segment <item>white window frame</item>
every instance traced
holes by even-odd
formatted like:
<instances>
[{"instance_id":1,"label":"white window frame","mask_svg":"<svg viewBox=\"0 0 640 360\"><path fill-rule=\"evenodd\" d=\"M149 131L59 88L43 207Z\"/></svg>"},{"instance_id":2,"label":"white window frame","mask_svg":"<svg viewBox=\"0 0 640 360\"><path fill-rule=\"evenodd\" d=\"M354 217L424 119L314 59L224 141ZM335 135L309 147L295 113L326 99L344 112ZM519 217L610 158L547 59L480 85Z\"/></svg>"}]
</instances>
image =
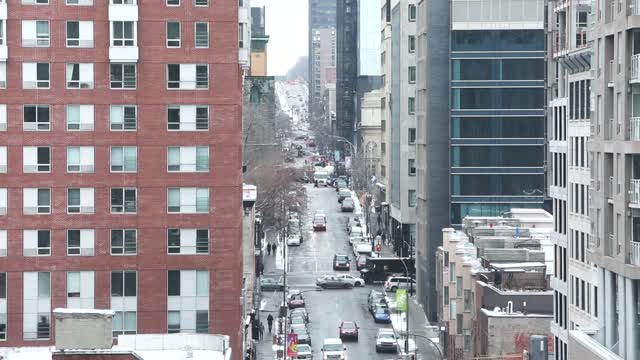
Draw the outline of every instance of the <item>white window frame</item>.
<instances>
[{"instance_id":1,"label":"white window frame","mask_svg":"<svg viewBox=\"0 0 640 360\"><path fill-rule=\"evenodd\" d=\"M94 89L94 63L66 63L66 79L65 83L67 89ZM78 70L78 78L73 80L74 70L77 66Z\"/></svg>"},{"instance_id":2,"label":"white window frame","mask_svg":"<svg viewBox=\"0 0 640 360\"><path fill-rule=\"evenodd\" d=\"M4 62L0 62L0 89L6 89L7 84L6 69L6 62L2 61Z\"/></svg>"},{"instance_id":3,"label":"white window frame","mask_svg":"<svg viewBox=\"0 0 640 360\"><path fill-rule=\"evenodd\" d=\"M23 272L23 340L49 340L52 334L51 311L51 298L52 294L51 277L51 272ZM48 336L40 336L38 329L40 318L45 318L48 323L48 328L43 330L43 334ZM39 280L47 280L47 284L48 294L44 294L44 291L39 286L42 282ZM28 331L33 328L34 331Z\"/></svg>"},{"instance_id":4,"label":"white window frame","mask_svg":"<svg viewBox=\"0 0 640 360\"><path fill-rule=\"evenodd\" d=\"M0 188L0 215L7 215L8 203L8 192L7 188Z\"/></svg>"},{"instance_id":5,"label":"white window frame","mask_svg":"<svg viewBox=\"0 0 640 360\"><path fill-rule=\"evenodd\" d=\"M67 173L93 173L95 170L95 150L93 146L67 146L66 150L67 158ZM73 164L70 159L71 152L76 152L77 150L77 154L78 162Z\"/></svg>"},{"instance_id":6,"label":"white window frame","mask_svg":"<svg viewBox=\"0 0 640 360\"><path fill-rule=\"evenodd\" d=\"M167 90L208 90L210 86L210 71L209 64L177 64L167 64L166 73L167 84L166 86ZM174 67L178 65L178 80L170 80L170 67ZM198 69L201 69L206 66L206 85L203 78L198 79Z\"/></svg>"},{"instance_id":7,"label":"white window frame","mask_svg":"<svg viewBox=\"0 0 640 360\"><path fill-rule=\"evenodd\" d=\"M22 65L22 71L23 89L49 89L51 84L51 65L47 63L23 62ZM46 77L41 79L39 77L39 70L42 66L42 68L46 67Z\"/></svg>"},{"instance_id":8,"label":"white window frame","mask_svg":"<svg viewBox=\"0 0 640 360\"><path fill-rule=\"evenodd\" d=\"M67 214L95 214L95 188L67 188ZM80 196L79 200L79 204L70 205L70 195L69 197L71 191L78 191Z\"/></svg>"},{"instance_id":9,"label":"white window frame","mask_svg":"<svg viewBox=\"0 0 640 360\"><path fill-rule=\"evenodd\" d=\"M66 0L66 5L71 6L93 6L93 0Z\"/></svg>"},{"instance_id":10,"label":"white window frame","mask_svg":"<svg viewBox=\"0 0 640 360\"><path fill-rule=\"evenodd\" d=\"M194 0L194 6L199 7L205 7L209 6L209 2L208 0ZM203 2L203 1L206 3L204 4L198 4L199 2Z\"/></svg>"},{"instance_id":11,"label":"white window frame","mask_svg":"<svg viewBox=\"0 0 640 360\"><path fill-rule=\"evenodd\" d=\"M115 47L137 47L137 21L125 21L119 20L117 21L110 21L110 46ZM127 37L125 33L125 28L129 23L131 26L131 37ZM116 38L115 32L118 27L122 27L122 37Z\"/></svg>"},{"instance_id":12,"label":"white window frame","mask_svg":"<svg viewBox=\"0 0 640 360\"><path fill-rule=\"evenodd\" d=\"M23 5L49 5L49 0L22 0L21 3Z\"/></svg>"},{"instance_id":13,"label":"white window frame","mask_svg":"<svg viewBox=\"0 0 640 360\"><path fill-rule=\"evenodd\" d=\"M167 172L209 172L210 154L208 146L169 146L167 149ZM206 168L202 168L198 169L199 162L198 159L202 152L206 152ZM171 163L171 153L177 149L178 153L178 164Z\"/></svg>"},{"instance_id":14,"label":"white window frame","mask_svg":"<svg viewBox=\"0 0 640 360\"><path fill-rule=\"evenodd\" d=\"M181 25L182 25L180 21L167 21L166 24L166 44L165 44L167 48L181 48L181 44L182 44L181 40L182 34ZM169 34L169 25L172 24L177 24L178 26L178 36L176 40L176 38L170 39Z\"/></svg>"},{"instance_id":15,"label":"white window frame","mask_svg":"<svg viewBox=\"0 0 640 360\"><path fill-rule=\"evenodd\" d=\"M109 193L110 197L110 214L137 214L137 203L138 199L137 194L137 188L129 187L118 187L114 188L111 188ZM129 212L128 210L126 196L128 191L129 193L133 190L135 198L134 201L135 210L131 211L131 206L129 203ZM114 204L112 201L112 191L120 191L122 199L122 204ZM114 207L121 210L114 211Z\"/></svg>"},{"instance_id":16,"label":"white window frame","mask_svg":"<svg viewBox=\"0 0 640 360\"><path fill-rule=\"evenodd\" d=\"M211 112L209 106L205 105L169 105L167 108L167 131L208 131L210 126L210 120ZM205 122L202 119L198 122L198 112L206 112L206 127L202 126ZM172 113L177 111L179 122L171 122Z\"/></svg>"},{"instance_id":17,"label":"white window frame","mask_svg":"<svg viewBox=\"0 0 640 360\"><path fill-rule=\"evenodd\" d=\"M138 167L137 166L137 146L112 146L110 149L110 172L115 173L133 173L137 172ZM135 165L133 169L127 169L127 157L125 153L132 150L132 148L135 153ZM114 165L114 151L118 149L122 152L122 157L119 161L122 167L121 171L117 169L114 170L114 166L121 166L118 164Z\"/></svg>"},{"instance_id":18,"label":"white window frame","mask_svg":"<svg viewBox=\"0 0 640 360\"><path fill-rule=\"evenodd\" d=\"M52 248L52 237L51 230L45 229L30 230L25 229L23 232L23 256L27 257L38 256L51 256ZM40 241L40 237L41 231L43 235L48 235L48 244L44 244L44 246L41 246Z\"/></svg>"},{"instance_id":19,"label":"white window frame","mask_svg":"<svg viewBox=\"0 0 640 360\"><path fill-rule=\"evenodd\" d=\"M110 105L110 131L137 131L138 126L137 125L137 105ZM127 117L125 113L130 112L133 110L133 127L131 127L131 116Z\"/></svg>"},{"instance_id":20,"label":"white window frame","mask_svg":"<svg viewBox=\"0 0 640 360\"><path fill-rule=\"evenodd\" d=\"M52 204L51 188L23 188L23 215L47 215L51 214ZM46 203L40 204L40 193L42 189L44 195L44 190L48 191L48 204Z\"/></svg>"},{"instance_id":21,"label":"white window frame","mask_svg":"<svg viewBox=\"0 0 640 360\"><path fill-rule=\"evenodd\" d=\"M209 188L203 187L195 188L197 187L185 187L179 188L175 187L167 189L167 213L172 214L204 214L209 213L209 209L211 201ZM207 210L198 211L198 191L202 194L207 193ZM171 204L171 194L177 195L178 206ZM188 199L191 192L193 196L193 199Z\"/></svg>"},{"instance_id":22,"label":"white window frame","mask_svg":"<svg viewBox=\"0 0 640 360\"><path fill-rule=\"evenodd\" d=\"M110 0L110 4L115 5L135 5L137 4L137 0Z\"/></svg>"},{"instance_id":23,"label":"white window frame","mask_svg":"<svg viewBox=\"0 0 640 360\"><path fill-rule=\"evenodd\" d=\"M0 131L5 132L7 131L7 105L5 104L0 104ZM0 63L0 65L3 64L5 63Z\"/></svg>"},{"instance_id":24,"label":"white window frame","mask_svg":"<svg viewBox=\"0 0 640 360\"><path fill-rule=\"evenodd\" d=\"M52 151L51 147L47 146L28 146L23 148L23 173L50 173L52 168L51 161ZM38 148L47 148L49 152L49 163L40 163L38 156ZM36 163L32 164L27 161L29 157L34 157Z\"/></svg>"},{"instance_id":25,"label":"white window frame","mask_svg":"<svg viewBox=\"0 0 640 360\"><path fill-rule=\"evenodd\" d=\"M137 229L126 228L128 229L111 229L110 234L110 252L112 256L133 256L137 255L138 241L138 233ZM121 245L114 245L114 235L119 233L121 237L122 243ZM133 245L129 242L127 242L127 235L130 235L133 234Z\"/></svg>"},{"instance_id":26,"label":"white window frame","mask_svg":"<svg viewBox=\"0 0 640 360\"><path fill-rule=\"evenodd\" d=\"M94 308L95 288L95 276L94 271L68 271L66 279L67 305L68 308L92 309Z\"/></svg>"},{"instance_id":27,"label":"white window frame","mask_svg":"<svg viewBox=\"0 0 640 360\"><path fill-rule=\"evenodd\" d=\"M210 46L210 29L209 22L198 21L194 23L194 44L195 48L209 48ZM204 35L203 37L201 33L200 37L197 30L198 29L198 25L204 25L202 24L206 25L206 46L200 46L198 45L199 41L199 36L201 41L202 40L204 39Z\"/></svg>"},{"instance_id":28,"label":"white window frame","mask_svg":"<svg viewBox=\"0 0 640 360\"><path fill-rule=\"evenodd\" d=\"M182 4L180 4L180 0L166 0L165 3L167 7L178 7Z\"/></svg>"},{"instance_id":29,"label":"white window frame","mask_svg":"<svg viewBox=\"0 0 640 360\"><path fill-rule=\"evenodd\" d=\"M66 39L66 48L94 48L94 25L93 21L67 20L65 25ZM69 38L69 23L78 23L78 38Z\"/></svg>"},{"instance_id":30,"label":"white window frame","mask_svg":"<svg viewBox=\"0 0 640 360\"><path fill-rule=\"evenodd\" d=\"M2 19L0 19L0 46L6 46L6 30L5 23L6 25L6 20Z\"/></svg>"},{"instance_id":31,"label":"white window frame","mask_svg":"<svg viewBox=\"0 0 640 360\"><path fill-rule=\"evenodd\" d=\"M95 256L95 229L68 229L66 235L67 256ZM71 231L77 231L79 234L79 242L78 246L70 246L69 240L69 236Z\"/></svg>"},{"instance_id":32,"label":"white window frame","mask_svg":"<svg viewBox=\"0 0 640 360\"><path fill-rule=\"evenodd\" d=\"M2 173L6 174L8 169L7 164L7 153L8 149L7 146L0 146L0 173Z\"/></svg>"},{"instance_id":33,"label":"white window frame","mask_svg":"<svg viewBox=\"0 0 640 360\"><path fill-rule=\"evenodd\" d=\"M167 255L204 255L209 254L210 242L210 230L205 228L204 229L188 228L190 229L182 228L171 228L167 230ZM206 247L203 241L199 241L198 235L204 232L206 232ZM177 244L173 243L171 237L173 236L177 236Z\"/></svg>"},{"instance_id":34,"label":"white window frame","mask_svg":"<svg viewBox=\"0 0 640 360\"><path fill-rule=\"evenodd\" d=\"M0 257L5 257L8 255L7 250L7 230L0 230Z\"/></svg>"},{"instance_id":35,"label":"white window frame","mask_svg":"<svg viewBox=\"0 0 640 360\"><path fill-rule=\"evenodd\" d=\"M47 104L24 104L23 107L23 131L51 131L51 120L52 116L51 111L51 106ZM35 122L26 122L26 110L30 107L35 107ZM40 108L44 109L45 107L48 111L48 117L45 121L41 121L39 111Z\"/></svg>"},{"instance_id":36,"label":"white window frame","mask_svg":"<svg viewBox=\"0 0 640 360\"><path fill-rule=\"evenodd\" d=\"M109 67L109 77L110 89L131 90L135 90L137 87L137 65L134 63L111 63ZM114 67L120 67L120 69L122 76L120 79L112 79L113 75L112 71ZM125 74L125 68L133 68L133 80ZM116 85L120 84L120 86Z\"/></svg>"},{"instance_id":37,"label":"white window frame","mask_svg":"<svg viewBox=\"0 0 640 360\"><path fill-rule=\"evenodd\" d=\"M94 104L70 104L66 106L66 130L75 132L76 131L94 131ZM76 119L75 114L78 114Z\"/></svg>"},{"instance_id":38,"label":"white window frame","mask_svg":"<svg viewBox=\"0 0 640 360\"><path fill-rule=\"evenodd\" d=\"M50 22L47 20L22 20L22 47L50 47L50 39L51 29ZM46 23L47 27L47 33L38 33L38 23ZM27 36L25 39L25 35Z\"/></svg>"}]
</instances>

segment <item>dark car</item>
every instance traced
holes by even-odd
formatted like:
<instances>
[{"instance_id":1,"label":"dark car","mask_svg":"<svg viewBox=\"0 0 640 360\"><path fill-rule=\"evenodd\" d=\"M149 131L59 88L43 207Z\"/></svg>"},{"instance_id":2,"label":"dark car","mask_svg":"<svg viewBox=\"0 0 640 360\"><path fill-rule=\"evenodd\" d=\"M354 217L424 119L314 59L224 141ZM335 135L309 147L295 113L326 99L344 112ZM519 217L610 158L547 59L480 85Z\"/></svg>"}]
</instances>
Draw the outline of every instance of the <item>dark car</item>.
<instances>
[{"instance_id":1,"label":"dark car","mask_svg":"<svg viewBox=\"0 0 640 360\"><path fill-rule=\"evenodd\" d=\"M260 281L260 287L262 291L284 291L284 283L280 280L278 280L270 278L262 278Z\"/></svg>"},{"instance_id":2,"label":"dark car","mask_svg":"<svg viewBox=\"0 0 640 360\"><path fill-rule=\"evenodd\" d=\"M358 333L359 328L355 322L353 321L342 321L339 328L339 335L340 339L344 340L347 339L353 339L357 341L358 339Z\"/></svg>"},{"instance_id":3,"label":"dark car","mask_svg":"<svg viewBox=\"0 0 640 360\"><path fill-rule=\"evenodd\" d=\"M375 324L376 323L391 323L391 314L389 309L386 305L376 304L374 307L373 316Z\"/></svg>"},{"instance_id":4,"label":"dark car","mask_svg":"<svg viewBox=\"0 0 640 360\"><path fill-rule=\"evenodd\" d=\"M336 270L345 270L349 271L350 269L350 260L348 256L346 255L340 255L336 254L335 256L334 254L333 265L333 269Z\"/></svg>"},{"instance_id":5,"label":"dark car","mask_svg":"<svg viewBox=\"0 0 640 360\"><path fill-rule=\"evenodd\" d=\"M303 294L297 294L289 297L287 302L289 309L299 308L305 306L305 301L302 295Z\"/></svg>"},{"instance_id":6,"label":"dark car","mask_svg":"<svg viewBox=\"0 0 640 360\"><path fill-rule=\"evenodd\" d=\"M352 198L348 197L341 202L341 212L353 212L354 210L355 204Z\"/></svg>"},{"instance_id":7,"label":"dark car","mask_svg":"<svg viewBox=\"0 0 640 360\"><path fill-rule=\"evenodd\" d=\"M326 231L326 218L325 216L321 216L315 215L313 221L313 230L316 231Z\"/></svg>"},{"instance_id":8,"label":"dark car","mask_svg":"<svg viewBox=\"0 0 640 360\"><path fill-rule=\"evenodd\" d=\"M369 256L365 255L361 255L357 257L356 262L356 266L357 270L360 270L366 267L366 261Z\"/></svg>"},{"instance_id":9,"label":"dark car","mask_svg":"<svg viewBox=\"0 0 640 360\"><path fill-rule=\"evenodd\" d=\"M346 198L347 198L351 197L351 193L349 189L343 188L344 189L340 189L338 193L338 202L340 202L340 203Z\"/></svg>"}]
</instances>

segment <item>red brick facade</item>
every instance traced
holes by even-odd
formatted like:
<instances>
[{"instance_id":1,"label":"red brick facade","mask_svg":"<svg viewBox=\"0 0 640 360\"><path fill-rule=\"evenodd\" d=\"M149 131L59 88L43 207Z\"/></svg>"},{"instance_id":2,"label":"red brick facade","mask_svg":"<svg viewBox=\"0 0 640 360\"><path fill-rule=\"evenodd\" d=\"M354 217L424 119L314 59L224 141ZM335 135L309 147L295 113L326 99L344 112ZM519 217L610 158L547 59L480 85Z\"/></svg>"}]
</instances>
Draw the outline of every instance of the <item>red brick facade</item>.
<instances>
[{"instance_id":1,"label":"red brick facade","mask_svg":"<svg viewBox=\"0 0 640 360\"><path fill-rule=\"evenodd\" d=\"M21 5L21 0L8 0L7 42L8 46L7 89L0 89L0 104L7 104L8 129L0 134L0 145L8 147L8 172L0 175L0 187L8 187L8 214L0 217L0 229L8 229L8 257L0 257L0 272L7 272L7 341L0 341L0 346L35 346L52 344L54 340L23 341L23 271L51 271L51 308L66 307L66 270L95 270L95 308L110 308L110 270L138 270L137 333L163 333L167 331L167 270L210 270L210 332L231 336L234 359L241 358L241 325L240 292L242 284L241 209L242 174L241 71L238 65L238 0L210 0L208 7L194 7L195 0L182 0L180 7L167 7L164 0L138 0L137 38L139 53L136 90L111 90L109 84L109 37L108 0L94 0L94 6L67 6L65 0L50 0L48 5ZM210 228L210 255L167 255L167 227ZM166 149L168 145L210 146L210 170L206 173L168 173ZM166 90L166 63L209 63L209 90ZM167 132L167 104L209 104L209 130L194 132ZM167 213L167 187L209 187L209 214L186 215ZM51 145L51 174L22 174L22 146ZM65 20L94 20L94 47L90 49L65 48ZM22 215L22 187L51 187L51 215ZM23 257L22 229L26 229L52 229L51 257ZM22 85L22 61L51 63L51 90L23 90ZM90 174L66 173L66 145L95 146L95 172ZM51 132L26 132L22 130L22 104L51 104ZM50 48L27 48L21 46L21 20L50 20ZM65 108L66 104L95 104L94 130L81 132L65 131ZM66 214L66 187L95 187L95 215ZM66 229L95 229L95 256L66 257ZM65 85L66 62L94 62L94 90L68 90ZM114 132L109 130L109 104L136 104L138 108L138 131ZM109 230L113 228L138 228L137 256L111 256ZM109 147L116 145L137 146L137 173L110 173ZM109 188L125 186L137 187L137 211L135 215L111 214ZM182 21L182 48L166 49L165 24L167 20ZM198 50L194 45L194 21L209 21L210 47Z\"/></svg>"}]
</instances>

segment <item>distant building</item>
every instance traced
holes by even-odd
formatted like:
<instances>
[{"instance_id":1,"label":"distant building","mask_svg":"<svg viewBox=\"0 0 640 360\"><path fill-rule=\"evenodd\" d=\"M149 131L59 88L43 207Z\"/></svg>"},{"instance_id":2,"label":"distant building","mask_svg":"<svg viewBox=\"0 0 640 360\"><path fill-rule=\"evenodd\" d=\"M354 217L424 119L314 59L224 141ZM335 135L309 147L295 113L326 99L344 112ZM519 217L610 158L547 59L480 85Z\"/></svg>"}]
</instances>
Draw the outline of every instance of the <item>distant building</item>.
<instances>
[{"instance_id":1,"label":"distant building","mask_svg":"<svg viewBox=\"0 0 640 360\"><path fill-rule=\"evenodd\" d=\"M379 174L378 170L380 155L380 119L381 115L380 102L380 89L365 93L362 103L361 110L360 122L358 126L358 143L362 144L361 153L364 158L365 175L369 185L372 189L374 185L369 182L372 177L378 178Z\"/></svg>"},{"instance_id":2,"label":"distant building","mask_svg":"<svg viewBox=\"0 0 640 360\"><path fill-rule=\"evenodd\" d=\"M315 0L308 0L308 46L310 55L312 54L315 47L315 35L318 29L325 29L336 28L336 5L337 1ZM308 60L309 64L308 68L309 76L308 80L310 85L309 98L309 109L311 116L314 116L314 111L317 110L317 104L321 99L323 95L322 89L320 94L314 93L314 77L321 71L317 68L321 65L317 63L315 56L309 56ZM336 49L335 43L332 48ZM334 61L335 63L335 54Z\"/></svg>"},{"instance_id":3,"label":"distant building","mask_svg":"<svg viewBox=\"0 0 640 360\"><path fill-rule=\"evenodd\" d=\"M250 72L251 76L267 76L268 72L267 63L268 65L267 48L269 37L265 31L265 6L261 7L251 7L251 43L250 47L251 53L251 58L250 62L251 70Z\"/></svg>"},{"instance_id":4,"label":"distant building","mask_svg":"<svg viewBox=\"0 0 640 360\"><path fill-rule=\"evenodd\" d=\"M335 84L336 48L336 33L335 28L322 28L314 29L313 36L313 47L310 55L313 57L314 71L310 73L309 80L310 91L314 100L321 100L327 84L331 83ZM313 109L316 111L319 109Z\"/></svg>"},{"instance_id":5,"label":"distant building","mask_svg":"<svg viewBox=\"0 0 640 360\"><path fill-rule=\"evenodd\" d=\"M243 86L243 115L244 147L244 166L248 167L244 177L249 181L255 181L250 177L255 173L251 171L258 169L265 169L260 165L277 163L282 156L281 147L276 137L276 119L277 109L274 78L270 76L245 76Z\"/></svg>"},{"instance_id":6,"label":"distant building","mask_svg":"<svg viewBox=\"0 0 640 360\"><path fill-rule=\"evenodd\" d=\"M251 13L250 0L239 0L239 18L238 39L239 61L242 68L246 75L248 75L250 70L251 50L250 51L251 39Z\"/></svg>"},{"instance_id":7,"label":"distant building","mask_svg":"<svg viewBox=\"0 0 640 360\"><path fill-rule=\"evenodd\" d=\"M358 55L357 51L358 9L358 0L337 0L337 22L336 29L337 35L336 58L336 135L345 138L350 141L353 139L354 124L356 107L355 104L357 80L357 67ZM338 148L342 149L344 143L340 142ZM345 146L345 151L349 148Z\"/></svg>"}]
</instances>

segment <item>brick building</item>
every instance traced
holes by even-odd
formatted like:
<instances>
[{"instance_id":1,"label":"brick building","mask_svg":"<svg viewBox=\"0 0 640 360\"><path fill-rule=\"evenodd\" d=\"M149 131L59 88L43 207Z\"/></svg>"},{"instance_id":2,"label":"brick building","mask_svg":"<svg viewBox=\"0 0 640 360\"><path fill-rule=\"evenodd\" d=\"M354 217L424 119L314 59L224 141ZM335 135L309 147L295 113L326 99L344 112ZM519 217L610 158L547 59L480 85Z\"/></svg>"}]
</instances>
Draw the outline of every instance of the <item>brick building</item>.
<instances>
[{"instance_id":1,"label":"brick building","mask_svg":"<svg viewBox=\"0 0 640 360\"><path fill-rule=\"evenodd\" d=\"M131 0L0 0L0 346L51 345L54 332L50 310L57 307L114 309L113 335L181 332L230 334L233 347L240 348L242 267L241 232L242 215L241 70L238 61L238 1L184 0L141 1Z\"/></svg>"}]
</instances>

